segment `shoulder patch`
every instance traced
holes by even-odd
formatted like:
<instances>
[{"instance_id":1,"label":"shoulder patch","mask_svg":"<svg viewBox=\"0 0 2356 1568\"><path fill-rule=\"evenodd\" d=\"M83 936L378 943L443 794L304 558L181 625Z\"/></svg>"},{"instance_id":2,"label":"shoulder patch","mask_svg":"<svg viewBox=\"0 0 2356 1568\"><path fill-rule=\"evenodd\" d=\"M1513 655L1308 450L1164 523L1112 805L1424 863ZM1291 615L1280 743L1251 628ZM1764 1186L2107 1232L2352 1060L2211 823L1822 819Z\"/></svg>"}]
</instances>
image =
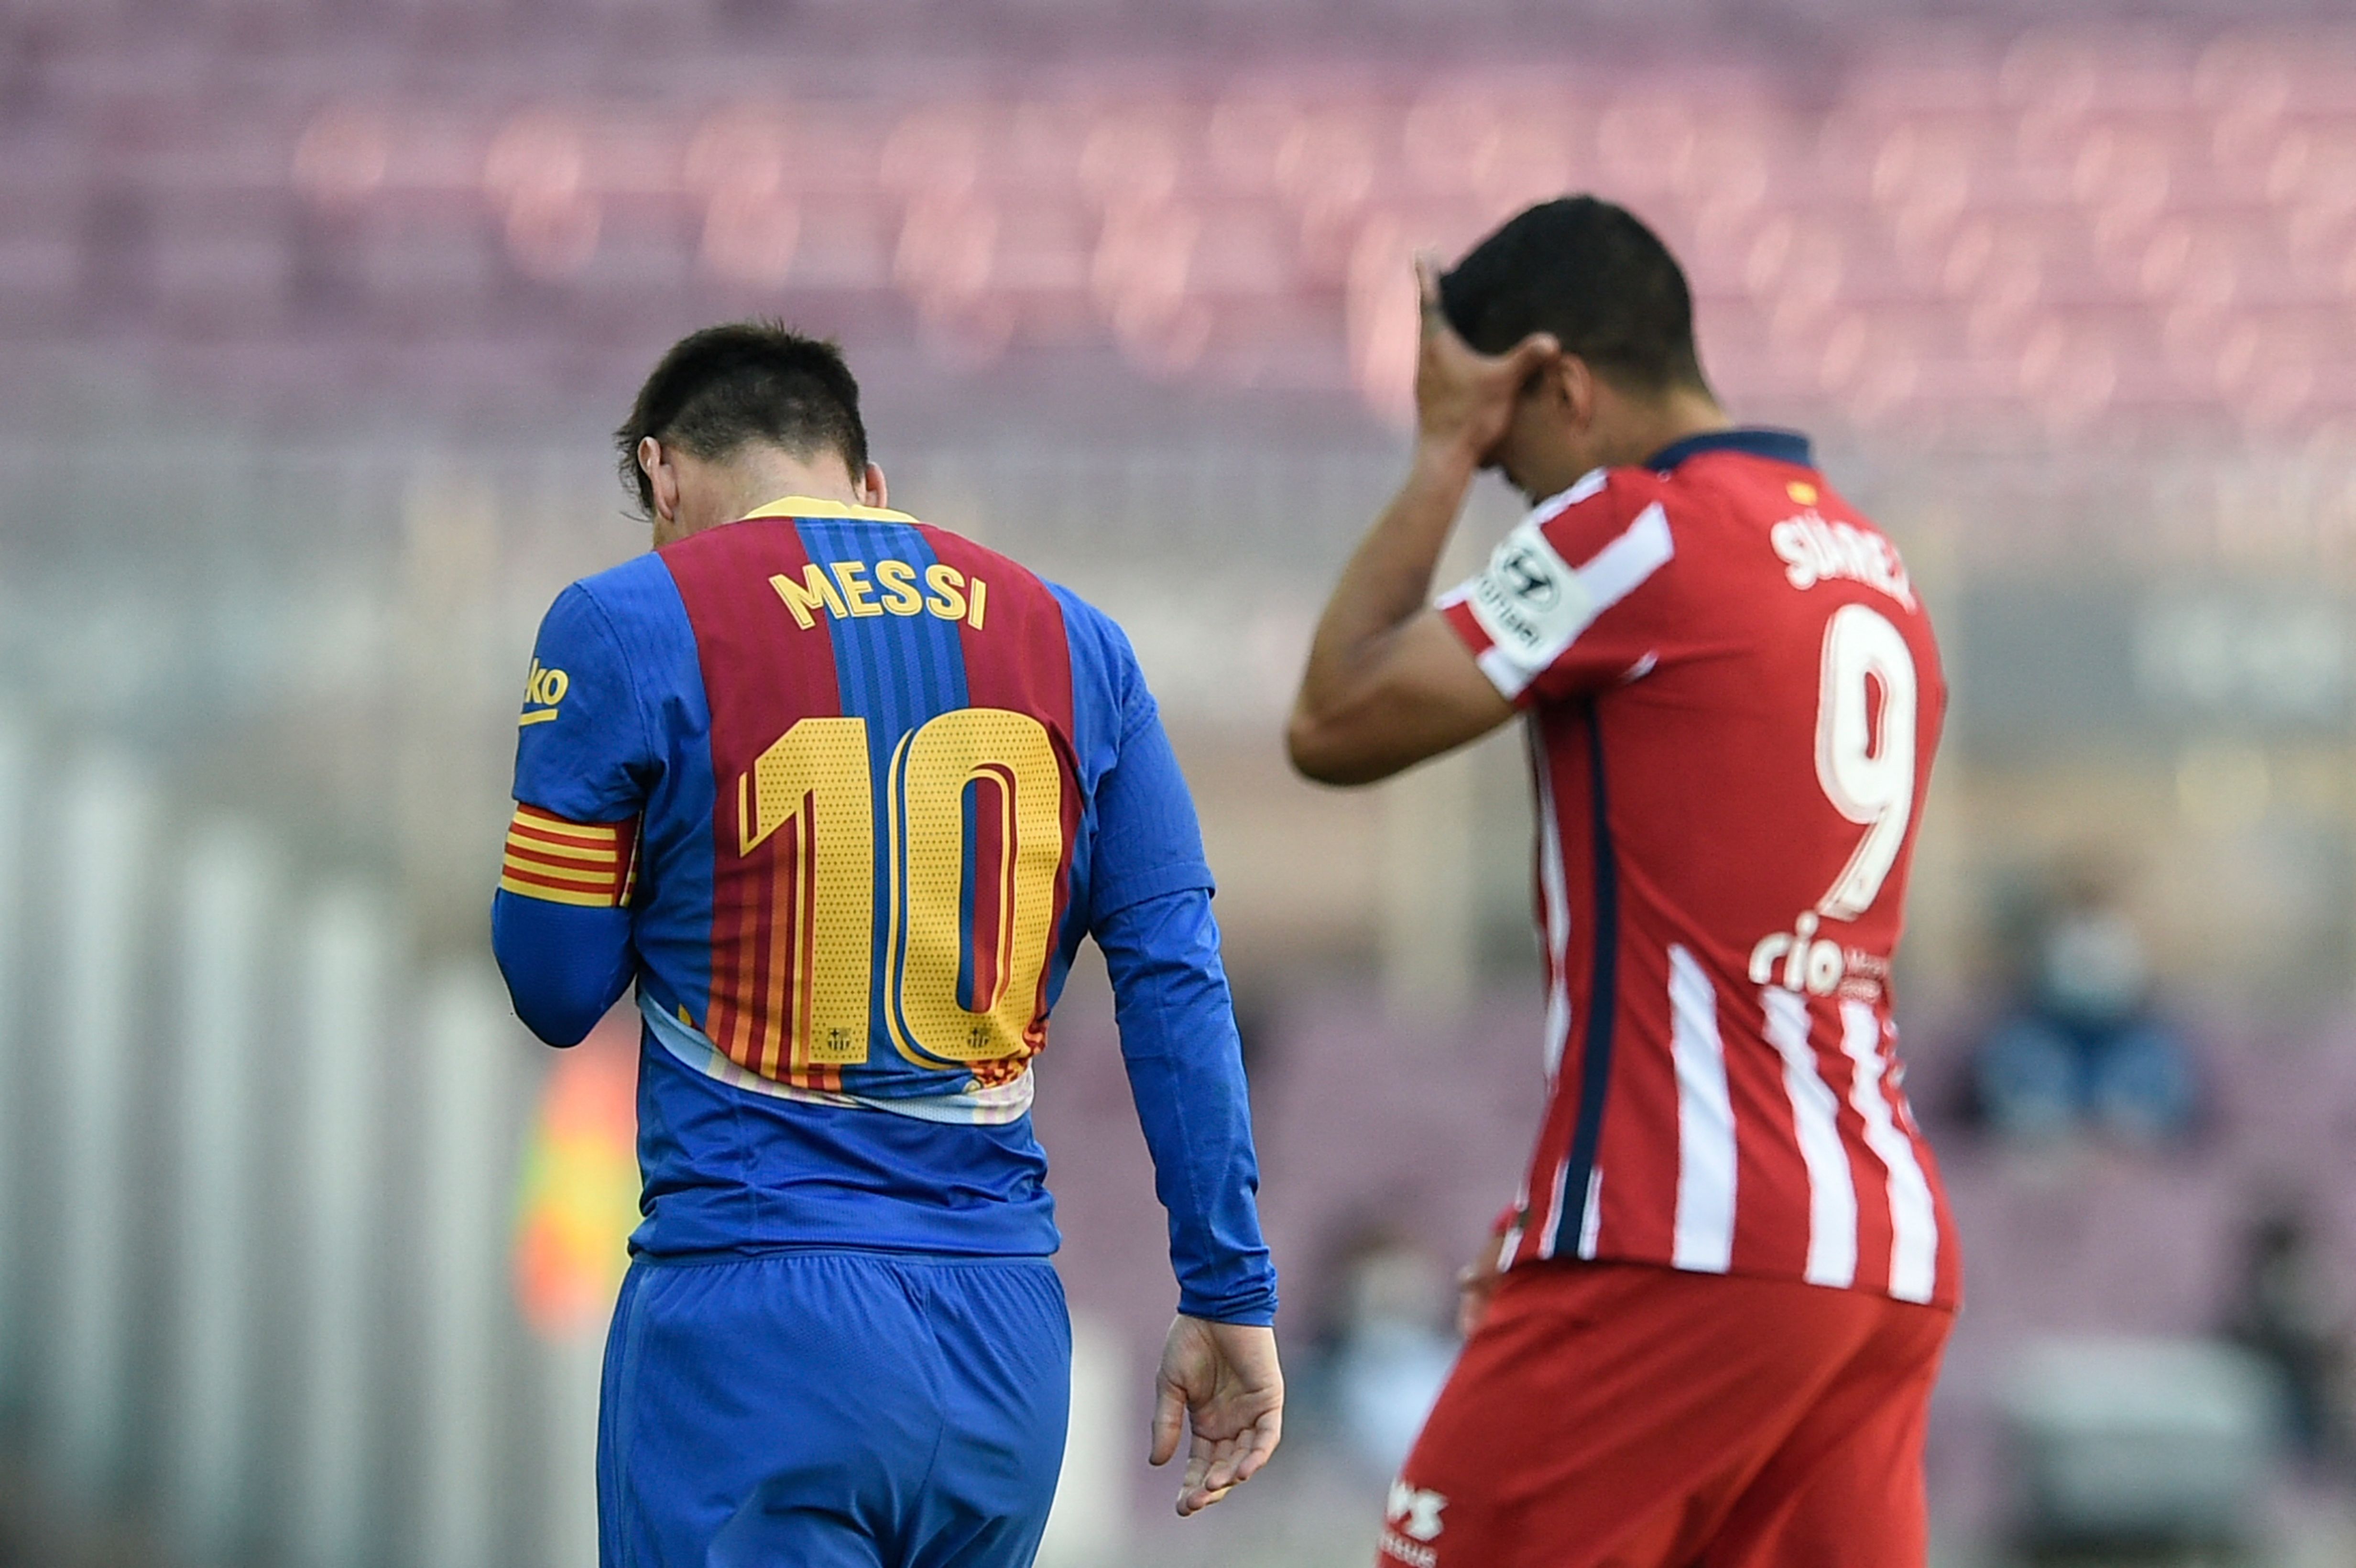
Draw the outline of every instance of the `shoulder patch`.
<instances>
[{"instance_id":1,"label":"shoulder patch","mask_svg":"<svg viewBox=\"0 0 2356 1568\"><path fill-rule=\"evenodd\" d=\"M1578 572L1555 550L1536 517L1518 525L1497 547L1486 570L1469 583L1464 600L1494 645L1519 661L1542 660L1570 642L1592 619L1593 605Z\"/></svg>"},{"instance_id":2,"label":"shoulder patch","mask_svg":"<svg viewBox=\"0 0 2356 1568\"><path fill-rule=\"evenodd\" d=\"M1515 698L1569 649L1596 619L1635 590L1674 557L1674 540L1663 506L1653 502L1590 560L1575 568L1561 556L1544 531L1544 524L1572 502L1558 497L1523 520L1499 545L1487 568L1443 603L1462 603L1493 645L1478 656L1482 667L1506 697Z\"/></svg>"}]
</instances>

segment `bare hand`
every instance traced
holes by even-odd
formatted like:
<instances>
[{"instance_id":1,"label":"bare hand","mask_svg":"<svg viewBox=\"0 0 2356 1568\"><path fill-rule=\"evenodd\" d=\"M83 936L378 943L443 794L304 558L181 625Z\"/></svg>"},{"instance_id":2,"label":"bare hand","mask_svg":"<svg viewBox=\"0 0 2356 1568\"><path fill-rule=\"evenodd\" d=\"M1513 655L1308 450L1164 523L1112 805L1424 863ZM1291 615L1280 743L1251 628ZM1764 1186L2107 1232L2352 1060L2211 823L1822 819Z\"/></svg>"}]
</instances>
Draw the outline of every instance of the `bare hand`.
<instances>
[{"instance_id":1,"label":"bare hand","mask_svg":"<svg viewBox=\"0 0 2356 1568\"><path fill-rule=\"evenodd\" d=\"M1176 1455L1183 1427L1191 1427L1191 1443L1176 1510L1183 1518L1213 1505L1259 1469L1280 1443L1284 1391L1274 1333L1267 1328L1216 1323L1182 1315L1173 1321L1158 1375L1150 1461L1160 1467Z\"/></svg>"},{"instance_id":2,"label":"bare hand","mask_svg":"<svg viewBox=\"0 0 2356 1568\"><path fill-rule=\"evenodd\" d=\"M1532 334L1501 357L1479 354L1455 331L1441 310L1437 266L1429 255L1419 255L1414 262L1420 302L1420 342L1416 384L1419 432L1424 443L1445 449L1479 465L1484 464L1511 425L1516 401L1534 374L1556 362L1561 352L1558 340L1547 334Z\"/></svg>"},{"instance_id":3,"label":"bare hand","mask_svg":"<svg viewBox=\"0 0 2356 1568\"><path fill-rule=\"evenodd\" d=\"M1457 1328L1461 1336L1469 1341L1484 1318L1503 1276L1501 1237L1493 1234L1478 1253L1474 1262L1458 1272Z\"/></svg>"}]
</instances>

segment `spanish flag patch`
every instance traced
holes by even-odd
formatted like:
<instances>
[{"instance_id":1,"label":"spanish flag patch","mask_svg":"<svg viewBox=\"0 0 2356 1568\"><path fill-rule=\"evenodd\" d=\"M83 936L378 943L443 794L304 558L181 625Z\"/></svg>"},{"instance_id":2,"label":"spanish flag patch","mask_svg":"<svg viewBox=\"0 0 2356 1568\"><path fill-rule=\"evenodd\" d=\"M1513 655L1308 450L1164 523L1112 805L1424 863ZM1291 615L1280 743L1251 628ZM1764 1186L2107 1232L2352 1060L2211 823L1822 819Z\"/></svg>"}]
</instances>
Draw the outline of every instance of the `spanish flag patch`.
<instances>
[{"instance_id":1,"label":"spanish flag patch","mask_svg":"<svg viewBox=\"0 0 2356 1568\"><path fill-rule=\"evenodd\" d=\"M593 908L626 907L634 888L637 841L637 819L605 824L576 824L530 805L518 805L507 836L500 884L501 891L544 901Z\"/></svg>"}]
</instances>

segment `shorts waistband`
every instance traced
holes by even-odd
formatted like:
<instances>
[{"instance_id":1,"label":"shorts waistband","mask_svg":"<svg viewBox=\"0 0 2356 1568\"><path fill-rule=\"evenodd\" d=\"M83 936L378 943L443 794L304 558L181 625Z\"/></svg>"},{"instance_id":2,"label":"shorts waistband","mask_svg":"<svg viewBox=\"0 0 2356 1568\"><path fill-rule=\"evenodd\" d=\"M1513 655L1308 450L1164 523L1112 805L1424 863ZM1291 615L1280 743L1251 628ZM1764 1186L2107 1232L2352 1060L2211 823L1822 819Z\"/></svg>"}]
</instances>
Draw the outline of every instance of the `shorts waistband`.
<instances>
[{"instance_id":1,"label":"shorts waistband","mask_svg":"<svg viewBox=\"0 0 2356 1568\"><path fill-rule=\"evenodd\" d=\"M1054 1266L1048 1254L969 1254L832 1243L765 1244L756 1248L662 1253L641 1252L633 1256L631 1264L665 1268L711 1267L782 1258L840 1256L930 1266L995 1268L1025 1265Z\"/></svg>"}]
</instances>

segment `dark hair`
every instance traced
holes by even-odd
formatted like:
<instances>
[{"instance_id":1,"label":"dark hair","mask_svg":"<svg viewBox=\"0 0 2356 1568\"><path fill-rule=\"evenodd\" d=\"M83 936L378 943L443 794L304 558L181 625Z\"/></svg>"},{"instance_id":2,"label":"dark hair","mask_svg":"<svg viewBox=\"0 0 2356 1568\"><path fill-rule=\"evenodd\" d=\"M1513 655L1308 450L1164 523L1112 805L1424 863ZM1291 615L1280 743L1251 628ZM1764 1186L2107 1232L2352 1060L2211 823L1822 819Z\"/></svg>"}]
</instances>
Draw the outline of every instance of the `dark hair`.
<instances>
[{"instance_id":1,"label":"dark hair","mask_svg":"<svg viewBox=\"0 0 2356 1568\"><path fill-rule=\"evenodd\" d=\"M1589 362L1598 372L1635 389L1655 393L1680 386L1707 389L1694 338L1691 295L1681 268L1659 237L1626 209L1590 196L1578 196L1529 207L1487 237L1440 280L1440 306L1449 322L1472 347L1486 354L1502 354L1535 331L1552 334L1566 352Z\"/></svg>"},{"instance_id":2,"label":"dark hair","mask_svg":"<svg viewBox=\"0 0 2356 1568\"><path fill-rule=\"evenodd\" d=\"M748 442L769 442L805 460L830 450L841 455L855 478L868 464L867 439L859 409L859 388L837 344L796 333L776 320L757 319L708 327L681 339L668 351L641 389L627 420L616 433L621 477L648 513L653 508L652 483L637 463L638 443L648 435L705 459L723 458Z\"/></svg>"}]
</instances>

